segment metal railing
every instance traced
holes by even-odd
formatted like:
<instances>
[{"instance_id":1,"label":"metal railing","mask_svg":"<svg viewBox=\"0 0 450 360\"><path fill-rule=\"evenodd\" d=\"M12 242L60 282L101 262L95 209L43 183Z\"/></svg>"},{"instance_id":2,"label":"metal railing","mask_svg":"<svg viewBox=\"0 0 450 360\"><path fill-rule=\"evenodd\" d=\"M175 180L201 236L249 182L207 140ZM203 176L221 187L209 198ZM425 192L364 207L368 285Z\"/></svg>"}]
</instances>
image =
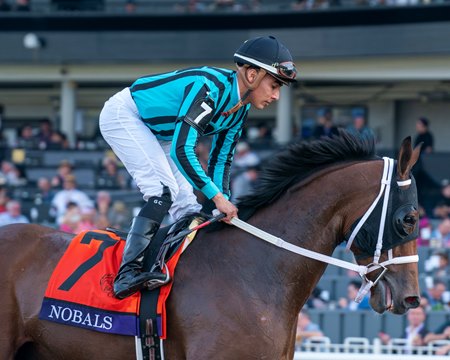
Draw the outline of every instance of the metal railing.
<instances>
[{"instance_id":1,"label":"metal railing","mask_svg":"<svg viewBox=\"0 0 450 360\"><path fill-rule=\"evenodd\" d=\"M367 338L355 337L345 338L343 344L333 344L328 337L313 337L305 340L301 345L296 347L294 360L327 360L331 359L336 360L423 360L431 357L435 360L440 360L449 359L448 355L442 356L436 355L436 350L441 346L450 344L449 340L441 340L432 342L425 346L412 346L408 344L406 340L397 338L391 339L389 343L385 345L381 343L380 339L375 338L372 343Z\"/></svg>"}]
</instances>

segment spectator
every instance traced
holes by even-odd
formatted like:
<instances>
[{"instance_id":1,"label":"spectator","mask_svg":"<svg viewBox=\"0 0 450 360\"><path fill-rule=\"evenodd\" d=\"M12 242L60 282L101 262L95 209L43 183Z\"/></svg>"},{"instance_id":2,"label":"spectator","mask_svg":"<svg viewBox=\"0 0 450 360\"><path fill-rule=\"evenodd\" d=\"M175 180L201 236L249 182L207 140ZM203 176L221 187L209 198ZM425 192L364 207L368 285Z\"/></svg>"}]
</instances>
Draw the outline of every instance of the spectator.
<instances>
[{"instance_id":1,"label":"spectator","mask_svg":"<svg viewBox=\"0 0 450 360\"><path fill-rule=\"evenodd\" d=\"M101 225L100 228L105 228L111 225L112 206L112 202L111 195L108 191L103 190L98 192L95 201L95 206L97 213L95 222Z\"/></svg>"},{"instance_id":2,"label":"spectator","mask_svg":"<svg viewBox=\"0 0 450 360\"><path fill-rule=\"evenodd\" d=\"M298 349L304 340L314 337L320 337L324 335L318 324L312 322L309 313L304 309L302 309L298 317L297 327L296 334L296 348Z\"/></svg>"},{"instance_id":3,"label":"spectator","mask_svg":"<svg viewBox=\"0 0 450 360\"><path fill-rule=\"evenodd\" d=\"M110 217L109 219L111 227L127 231L130 226L130 221L132 217L132 212L126 205L123 201L117 200L113 202L112 209L110 213Z\"/></svg>"},{"instance_id":4,"label":"spectator","mask_svg":"<svg viewBox=\"0 0 450 360\"><path fill-rule=\"evenodd\" d=\"M433 284L422 296L428 300L428 305L427 310L436 311L442 311L448 309L448 305L444 298L446 291L446 283L439 279L434 279Z\"/></svg>"},{"instance_id":5,"label":"spectator","mask_svg":"<svg viewBox=\"0 0 450 360\"><path fill-rule=\"evenodd\" d=\"M68 140L66 135L59 131L53 131L49 142L47 145L47 148L53 150L59 150L68 149L70 148Z\"/></svg>"},{"instance_id":6,"label":"spectator","mask_svg":"<svg viewBox=\"0 0 450 360\"><path fill-rule=\"evenodd\" d=\"M443 345L435 350L435 355L442 355L440 356L449 355L450 353L450 342L449 344Z\"/></svg>"},{"instance_id":7,"label":"spectator","mask_svg":"<svg viewBox=\"0 0 450 360\"><path fill-rule=\"evenodd\" d=\"M259 178L260 170L260 166L250 166L242 173L236 176L231 183L232 187L232 192L231 201L235 203L242 197L249 194L254 190L257 185Z\"/></svg>"},{"instance_id":8,"label":"spectator","mask_svg":"<svg viewBox=\"0 0 450 360\"><path fill-rule=\"evenodd\" d=\"M6 205L10 200L10 198L7 187L6 188L6 183L0 181L0 213L6 212ZM4 180L2 179L0 178L0 180Z\"/></svg>"},{"instance_id":9,"label":"spectator","mask_svg":"<svg viewBox=\"0 0 450 360\"><path fill-rule=\"evenodd\" d=\"M90 230L94 230L96 227L97 210L93 207L86 207L82 209L81 210L81 219L77 229L77 233L83 231Z\"/></svg>"},{"instance_id":10,"label":"spectator","mask_svg":"<svg viewBox=\"0 0 450 360\"><path fill-rule=\"evenodd\" d=\"M420 117L416 123L416 137L414 141L414 146L416 146L420 143L423 143L421 150L421 153L429 153L433 152L434 148L434 139L433 135L429 130L429 120L424 117Z\"/></svg>"},{"instance_id":11,"label":"spectator","mask_svg":"<svg viewBox=\"0 0 450 360\"><path fill-rule=\"evenodd\" d=\"M448 320L443 323L433 332L428 333L425 337L424 340L424 344L426 344L439 340L450 340L450 320Z\"/></svg>"},{"instance_id":12,"label":"spectator","mask_svg":"<svg viewBox=\"0 0 450 360\"><path fill-rule=\"evenodd\" d=\"M78 230L81 220L81 210L77 203L71 201L67 203L66 208L64 214L60 220L59 229L66 232L76 234Z\"/></svg>"},{"instance_id":13,"label":"spectator","mask_svg":"<svg viewBox=\"0 0 450 360\"><path fill-rule=\"evenodd\" d=\"M360 303L354 302L362 285L361 281L357 279L351 279L347 286L347 298L340 298L338 301L338 306L342 309L346 309L351 311L362 310L367 310L371 309L369 302L369 296L368 294L362 299Z\"/></svg>"},{"instance_id":14,"label":"spectator","mask_svg":"<svg viewBox=\"0 0 450 360\"><path fill-rule=\"evenodd\" d=\"M118 167L117 160L112 157L108 156L103 159L102 165L103 167L97 179L97 188L114 189L125 189L127 186L126 178L119 172Z\"/></svg>"},{"instance_id":15,"label":"spectator","mask_svg":"<svg viewBox=\"0 0 450 360\"><path fill-rule=\"evenodd\" d=\"M254 148L266 149L271 146L272 140L273 142L272 132L271 128L264 122L260 122L255 126L249 126L243 133L242 139L246 139L252 146Z\"/></svg>"},{"instance_id":16,"label":"spectator","mask_svg":"<svg viewBox=\"0 0 450 360\"><path fill-rule=\"evenodd\" d=\"M362 115L358 114L354 116L352 125L347 129L354 134L358 134L362 137L366 139L375 139L375 137L374 133L371 128L367 126L366 122L366 118Z\"/></svg>"},{"instance_id":17,"label":"spectator","mask_svg":"<svg viewBox=\"0 0 450 360\"><path fill-rule=\"evenodd\" d=\"M109 215L111 211L112 202L111 195L108 191L104 190L102 190L97 192L95 203L95 206L99 215L103 215L107 217L109 217Z\"/></svg>"},{"instance_id":18,"label":"spectator","mask_svg":"<svg viewBox=\"0 0 450 360\"><path fill-rule=\"evenodd\" d=\"M417 245L420 246L429 246L432 230L432 224L424 208L424 207L419 204L419 236L417 240Z\"/></svg>"},{"instance_id":19,"label":"spectator","mask_svg":"<svg viewBox=\"0 0 450 360\"><path fill-rule=\"evenodd\" d=\"M247 142L239 142L236 147L233 165L231 169L231 180L232 194L231 201L236 202L238 198L250 193L256 184L259 177L259 172L260 158L250 147Z\"/></svg>"},{"instance_id":20,"label":"spectator","mask_svg":"<svg viewBox=\"0 0 450 360\"><path fill-rule=\"evenodd\" d=\"M45 177L40 177L37 182L37 191L35 195L35 203L36 205L45 204L51 204L52 201L55 194L52 188L51 183L49 179Z\"/></svg>"},{"instance_id":21,"label":"spectator","mask_svg":"<svg viewBox=\"0 0 450 360\"><path fill-rule=\"evenodd\" d=\"M330 109L323 109L319 111L319 115L317 123L318 123L314 129L313 134L313 138L318 139L324 137L330 137L338 134L338 130L337 126L335 126L333 122L332 113Z\"/></svg>"},{"instance_id":22,"label":"spectator","mask_svg":"<svg viewBox=\"0 0 450 360\"><path fill-rule=\"evenodd\" d=\"M38 144L35 135L34 135L32 126L30 124L26 124L23 126L18 130L17 147L25 149L36 149Z\"/></svg>"},{"instance_id":23,"label":"spectator","mask_svg":"<svg viewBox=\"0 0 450 360\"><path fill-rule=\"evenodd\" d=\"M12 163L8 161L3 160L1 163L0 176L0 178L4 179L6 185L11 186L20 186L26 184L26 180L23 176L18 168Z\"/></svg>"},{"instance_id":24,"label":"spectator","mask_svg":"<svg viewBox=\"0 0 450 360\"><path fill-rule=\"evenodd\" d=\"M448 253L444 250L439 250L433 254L430 258L426 260L425 265L425 269L429 275L433 278L438 279L442 279L446 278L449 274L449 260Z\"/></svg>"},{"instance_id":25,"label":"spectator","mask_svg":"<svg viewBox=\"0 0 450 360\"><path fill-rule=\"evenodd\" d=\"M234 157L232 168L231 176L235 176L238 175L250 167L254 167L259 165L261 161L259 156L252 150L247 142L239 142L236 147Z\"/></svg>"},{"instance_id":26,"label":"spectator","mask_svg":"<svg viewBox=\"0 0 450 360\"><path fill-rule=\"evenodd\" d=\"M36 135L39 144L39 148L42 149L46 149L51 141L52 136L53 132L53 128L52 124L49 119L45 119L40 121L39 126L39 130L37 136Z\"/></svg>"},{"instance_id":27,"label":"spectator","mask_svg":"<svg viewBox=\"0 0 450 360\"><path fill-rule=\"evenodd\" d=\"M436 204L433 210L433 215L437 218L444 219L450 216L450 184L446 181L445 181L441 188L440 195L439 199L436 202Z\"/></svg>"},{"instance_id":28,"label":"spectator","mask_svg":"<svg viewBox=\"0 0 450 360\"><path fill-rule=\"evenodd\" d=\"M434 230L432 231L430 239L430 246L434 248L445 248L450 246L450 218L446 218L441 221L438 224Z\"/></svg>"},{"instance_id":29,"label":"spectator","mask_svg":"<svg viewBox=\"0 0 450 360\"><path fill-rule=\"evenodd\" d=\"M409 353L411 346L424 346L424 339L428 333L425 323L426 323L426 312L423 307L419 306L419 307L410 309L407 313L407 319L408 325L405 330L403 338L407 340L406 341L405 352ZM379 337L382 343L387 344L391 342L391 338L388 334L384 333L380 333Z\"/></svg>"},{"instance_id":30,"label":"spectator","mask_svg":"<svg viewBox=\"0 0 450 360\"><path fill-rule=\"evenodd\" d=\"M95 225L94 223L95 229L106 230L106 229L111 227L111 225L109 219L105 217L101 216L97 216L95 219Z\"/></svg>"},{"instance_id":31,"label":"spectator","mask_svg":"<svg viewBox=\"0 0 450 360\"><path fill-rule=\"evenodd\" d=\"M266 122L260 122L257 126L258 132L258 136L256 140L255 143L258 143L262 145L269 145L272 141L273 139L272 130L268 125Z\"/></svg>"},{"instance_id":32,"label":"spectator","mask_svg":"<svg viewBox=\"0 0 450 360\"><path fill-rule=\"evenodd\" d=\"M3 226L11 224L20 223L29 223L29 219L24 215L22 214L20 202L15 200L10 200L6 205L6 212L1 213L0 216L0 226Z\"/></svg>"},{"instance_id":33,"label":"spectator","mask_svg":"<svg viewBox=\"0 0 450 360\"><path fill-rule=\"evenodd\" d=\"M436 191L439 186L424 168L424 163L421 155L418 160L412 171L415 177L418 191L418 200L425 208L427 212L431 214L432 207L430 205L432 202L432 196L430 196L430 191ZM421 116L416 122L416 136L414 140L414 146L416 146L420 143L422 143L421 154L428 154L434 151L434 145L433 136L429 130L429 120Z\"/></svg>"},{"instance_id":34,"label":"spectator","mask_svg":"<svg viewBox=\"0 0 450 360\"><path fill-rule=\"evenodd\" d=\"M51 184L53 188L62 189L63 183L65 178L70 175L73 175L73 167L70 161L66 160L62 160L59 165L57 170L57 174L51 179Z\"/></svg>"},{"instance_id":35,"label":"spectator","mask_svg":"<svg viewBox=\"0 0 450 360\"><path fill-rule=\"evenodd\" d=\"M318 287L315 287L311 294L306 303L306 306L311 309L327 309L328 307L329 293L325 291L324 291Z\"/></svg>"},{"instance_id":36,"label":"spectator","mask_svg":"<svg viewBox=\"0 0 450 360\"><path fill-rule=\"evenodd\" d=\"M81 210L94 206L92 202L88 195L82 191L76 188L76 179L74 175L67 175L64 180L63 185L63 189L57 192L54 197L52 203L52 207L55 212L55 217L58 224L60 224L64 215L66 211L67 205L69 202L73 202L77 204Z\"/></svg>"},{"instance_id":37,"label":"spectator","mask_svg":"<svg viewBox=\"0 0 450 360\"><path fill-rule=\"evenodd\" d=\"M433 332L427 334L424 339L424 344L429 344L433 342L438 341L450 340L450 320L448 320L443 323ZM438 347L435 351L435 355L448 355L450 351L450 343Z\"/></svg>"}]
</instances>

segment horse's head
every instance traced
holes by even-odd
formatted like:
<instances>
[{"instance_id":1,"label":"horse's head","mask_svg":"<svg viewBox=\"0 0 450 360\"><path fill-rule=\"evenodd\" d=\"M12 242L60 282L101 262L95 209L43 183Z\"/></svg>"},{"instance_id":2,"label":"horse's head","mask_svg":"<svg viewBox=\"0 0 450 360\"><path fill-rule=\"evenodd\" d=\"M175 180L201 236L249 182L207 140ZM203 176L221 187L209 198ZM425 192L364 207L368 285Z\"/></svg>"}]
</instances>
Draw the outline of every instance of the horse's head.
<instances>
[{"instance_id":1,"label":"horse's head","mask_svg":"<svg viewBox=\"0 0 450 360\"><path fill-rule=\"evenodd\" d=\"M418 159L420 152L420 146L413 150L410 136L402 142L395 173L392 159L384 159L385 163L383 177L379 194L377 198L363 217L352 226L352 231L348 239L348 245L354 254L358 264L368 266L369 271L366 275L366 280L371 288L371 307L380 314L387 310L397 314L403 314L409 309L419 306L420 300L419 292L416 241L418 234L418 214L417 191L414 179L411 173L411 169Z\"/></svg>"}]
</instances>

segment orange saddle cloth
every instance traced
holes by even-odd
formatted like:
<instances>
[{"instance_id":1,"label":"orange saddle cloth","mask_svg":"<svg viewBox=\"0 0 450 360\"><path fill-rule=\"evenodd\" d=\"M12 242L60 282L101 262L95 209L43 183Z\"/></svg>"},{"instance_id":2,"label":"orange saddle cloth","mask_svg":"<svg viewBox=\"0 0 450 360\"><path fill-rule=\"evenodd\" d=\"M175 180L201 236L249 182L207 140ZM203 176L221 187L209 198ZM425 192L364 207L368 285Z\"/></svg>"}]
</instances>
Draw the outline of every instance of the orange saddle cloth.
<instances>
[{"instance_id":1,"label":"orange saddle cloth","mask_svg":"<svg viewBox=\"0 0 450 360\"><path fill-rule=\"evenodd\" d=\"M72 326L80 327L107 333L126 335L140 336L139 323L139 313L141 298L141 293L136 293L122 300L115 298L113 292L113 280L119 269L125 245L125 241L113 232L99 230L82 232L75 236L57 265L49 281L42 304L39 317L42 319ZM160 288L157 307L160 338L166 338L166 312L165 303L170 293L172 286L172 281ZM166 263L172 279L180 255L195 236L195 231L183 240L179 247Z\"/></svg>"}]
</instances>

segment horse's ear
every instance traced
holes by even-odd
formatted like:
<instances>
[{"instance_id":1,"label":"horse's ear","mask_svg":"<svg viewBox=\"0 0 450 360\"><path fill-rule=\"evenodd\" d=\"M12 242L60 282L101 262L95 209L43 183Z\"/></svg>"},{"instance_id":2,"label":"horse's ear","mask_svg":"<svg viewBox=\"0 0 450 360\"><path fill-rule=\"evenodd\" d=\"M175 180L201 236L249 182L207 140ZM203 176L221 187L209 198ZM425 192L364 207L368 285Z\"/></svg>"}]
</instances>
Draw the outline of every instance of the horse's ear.
<instances>
[{"instance_id":1,"label":"horse's ear","mask_svg":"<svg viewBox=\"0 0 450 360\"><path fill-rule=\"evenodd\" d=\"M407 179L412 168L417 161L420 155L420 151L422 144L421 142L414 150L412 147L412 143L411 136L404 139L401 145L397 167L397 172L401 180L402 179Z\"/></svg>"}]
</instances>

